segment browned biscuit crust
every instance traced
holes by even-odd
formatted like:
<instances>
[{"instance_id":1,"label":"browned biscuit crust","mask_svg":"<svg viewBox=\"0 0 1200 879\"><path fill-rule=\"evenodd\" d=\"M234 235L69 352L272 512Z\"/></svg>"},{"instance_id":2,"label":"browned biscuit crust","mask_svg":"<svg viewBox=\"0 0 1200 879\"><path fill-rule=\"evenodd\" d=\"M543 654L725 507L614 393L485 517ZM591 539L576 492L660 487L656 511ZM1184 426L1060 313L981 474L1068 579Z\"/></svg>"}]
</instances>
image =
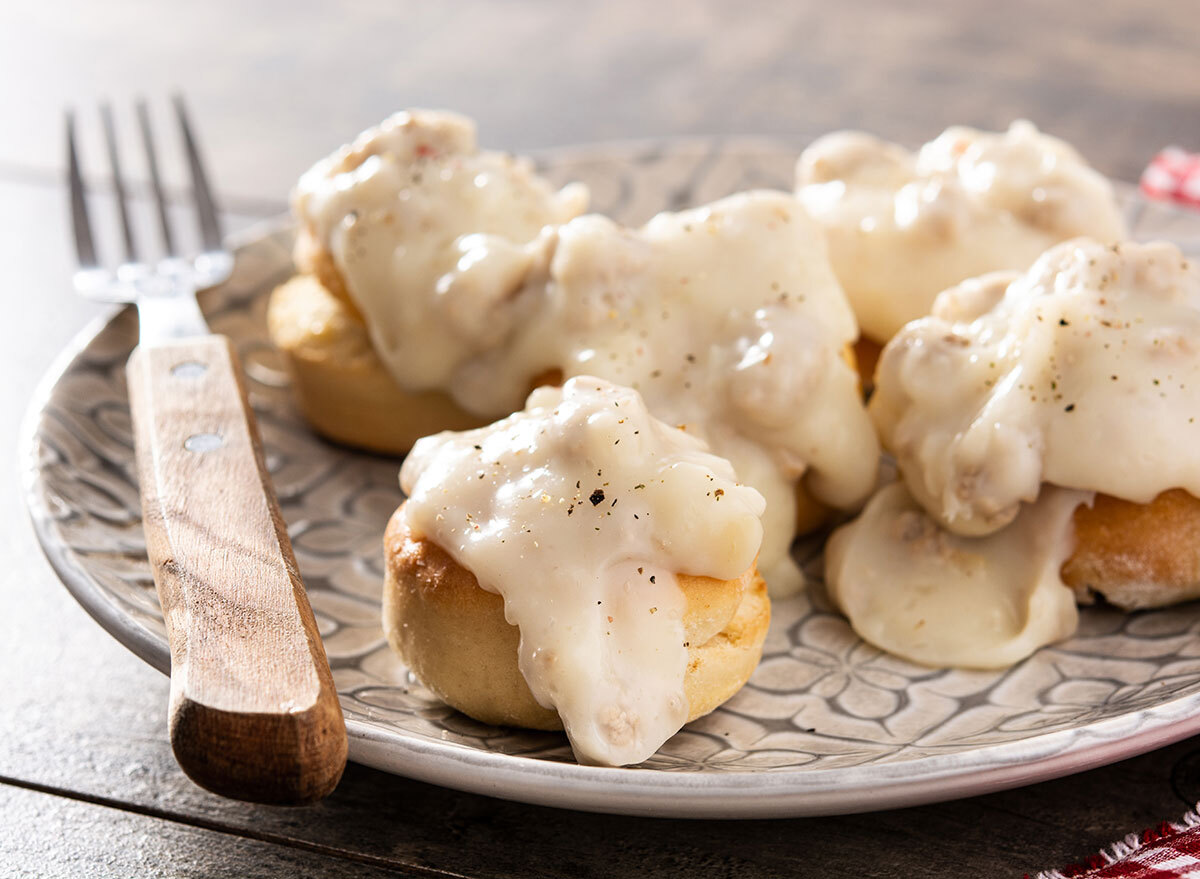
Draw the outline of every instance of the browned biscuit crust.
<instances>
[{"instance_id":1,"label":"browned biscuit crust","mask_svg":"<svg viewBox=\"0 0 1200 879\"><path fill-rule=\"evenodd\" d=\"M1099 593L1112 604L1130 610L1170 605L1200 597L1200 500L1183 490L1175 489L1160 494L1148 504L1138 504L1102 494L1097 495L1092 507L1080 506L1074 514L1076 548L1062 568L1063 581L1076 590L1082 602L1090 602L1093 593Z\"/></svg>"},{"instance_id":2,"label":"browned biscuit crust","mask_svg":"<svg viewBox=\"0 0 1200 879\"><path fill-rule=\"evenodd\" d=\"M881 344L865 336L861 336L853 345L854 364L859 373L861 385L868 392L873 389L875 371L883 348Z\"/></svg>"},{"instance_id":3,"label":"browned biscuit crust","mask_svg":"<svg viewBox=\"0 0 1200 879\"><path fill-rule=\"evenodd\" d=\"M299 273L315 276L322 286L341 302L352 316L362 324L363 320L361 313L352 299L330 252L322 246L309 228L305 226L299 230L293 249L293 260Z\"/></svg>"},{"instance_id":4,"label":"browned biscuit crust","mask_svg":"<svg viewBox=\"0 0 1200 879\"><path fill-rule=\"evenodd\" d=\"M464 411L448 395L438 392L409 392L400 387L387 371L372 346L364 325L344 304L312 276L298 276L273 291L267 316L270 337L284 358L300 410L317 432L337 442L386 454L404 454L418 438L444 430L461 430L481 426L487 421Z\"/></svg>"},{"instance_id":5,"label":"browned biscuit crust","mask_svg":"<svg viewBox=\"0 0 1200 879\"><path fill-rule=\"evenodd\" d=\"M519 631L505 620L502 597L479 587L476 577L434 543L410 532L399 509L391 519L384 537L386 572L383 601L383 626L389 642L421 680L446 703L484 723L540 729L562 729L557 713L536 703L517 665ZM684 622L690 660L684 682L690 720L712 711L736 692L750 676L759 661L770 618L770 605L764 582L752 566L740 579L724 581L680 574L679 581L687 600Z\"/></svg>"}]
</instances>

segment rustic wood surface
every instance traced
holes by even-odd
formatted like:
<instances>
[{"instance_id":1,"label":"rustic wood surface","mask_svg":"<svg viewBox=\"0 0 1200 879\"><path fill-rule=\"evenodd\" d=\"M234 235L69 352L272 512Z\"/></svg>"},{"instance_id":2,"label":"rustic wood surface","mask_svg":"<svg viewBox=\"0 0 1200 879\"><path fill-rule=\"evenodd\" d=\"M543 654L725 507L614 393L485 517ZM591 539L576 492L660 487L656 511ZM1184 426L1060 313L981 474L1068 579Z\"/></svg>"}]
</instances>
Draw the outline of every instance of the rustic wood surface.
<instances>
[{"instance_id":1,"label":"rustic wood surface","mask_svg":"<svg viewBox=\"0 0 1200 879\"><path fill-rule=\"evenodd\" d=\"M171 646L170 738L176 758L189 777L211 791L244 800L280 804L310 803L334 790L348 756L346 730L328 662L262 454L261 443L233 345L223 336L167 341L136 348L127 368L147 548Z\"/></svg>"},{"instance_id":2,"label":"rustic wood surface","mask_svg":"<svg viewBox=\"0 0 1200 879\"><path fill-rule=\"evenodd\" d=\"M1172 142L1200 149L1200 16L1190 1L1164 2L815 2L485 2L307 5L283 2L178 4L49 0L0 12L0 257L10 318L0 322L0 457L14 460L19 425L36 382L57 352L100 309L72 295L64 190L59 182L61 106L180 88L187 92L232 228L280 208L298 171L362 127L403 105L450 106L477 116L486 142L515 150L619 138L735 133L767 134L799 146L821 131L851 124L916 144L954 121L998 127L1022 115L1075 142L1100 169L1132 179L1155 149ZM1175 816L1200 798L1200 738L1060 781L953 803L842 818L719 823L632 819L529 807L440 789L351 765L334 795L317 805L283 810L221 799L194 786L175 765L167 735L168 680L130 654L93 623L57 582L36 546L21 500L18 472L0 467L0 542L7 560L0 579L0 874L24 876L703 876L926 877L1014 876L1079 858L1121 835ZM83 144L96 167L98 139ZM184 169L168 167L168 181L184 180Z\"/></svg>"}]
</instances>

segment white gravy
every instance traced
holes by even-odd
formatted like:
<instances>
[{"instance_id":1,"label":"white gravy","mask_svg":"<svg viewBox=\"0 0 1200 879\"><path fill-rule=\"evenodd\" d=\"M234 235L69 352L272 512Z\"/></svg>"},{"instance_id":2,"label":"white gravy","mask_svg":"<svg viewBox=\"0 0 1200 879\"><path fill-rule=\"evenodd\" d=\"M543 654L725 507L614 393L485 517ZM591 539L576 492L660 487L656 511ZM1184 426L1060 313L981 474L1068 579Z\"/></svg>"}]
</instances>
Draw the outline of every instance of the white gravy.
<instances>
[{"instance_id":1,"label":"white gravy","mask_svg":"<svg viewBox=\"0 0 1200 879\"><path fill-rule=\"evenodd\" d=\"M885 446L893 452L912 495L948 529L964 535L993 533L1014 519L1022 502L1034 502L1043 483L1111 495L1142 504L1168 489L1181 488L1200 497L1200 329L1200 270L1169 243L1107 245L1080 238L1049 250L1024 275L997 273L968 281L940 295L930 317L910 323L882 352L870 408Z\"/></svg>"},{"instance_id":2,"label":"white gravy","mask_svg":"<svg viewBox=\"0 0 1200 879\"><path fill-rule=\"evenodd\" d=\"M694 210L661 214L639 229L628 229L596 214L569 219L582 205L569 187L556 194L519 162L475 151L473 132L461 117L425 112L397 118L359 141L376 151L381 141L391 150L355 166L351 154L323 162L302 179L296 210L334 255L353 298L366 317L374 344L397 381L408 390L443 389L468 411L488 418L518 409L534 378L556 369L565 376L591 374L637 389L656 416L701 437L768 499L760 566L774 596L797 591L804 579L787 552L795 531L797 482L818 500L838 508L855 509L874 488L879 445L860 398L856 371L844 361L844 351L857 337L857 323L828 263L822 233L788 193L746 192ZM431 144L422 156L413 143Z\"/></svg>"},{"instance_id":3,"label":"white gravy","mask_svg":"<svg viewBox=\"0 0 1200 879\"><path fill-rule=\"evenodd\" d=\"M1011 524L986 537L963 537L944 530L914 500L902 483L891 483L874 496L860 516L831 535L825 552L826 582L829 595L863 639L894 655L934 667L1001 668L1014 664L1042 646L1072 635L1078 622L1075 595L1060 579L1060 568L1073 549L1072 515L1078 504L1091 502L1089 493L1047 487L1034 504L1024 506Z\"/></svg>"},{"instance_id":4,"label":"white gravy","mask_svg":"<svg viewBox=\"0 0 1200 879\"><path fill-rule=\"evenodd\" d=\"M1002 134L954 126L915 153L861 132L838 132L818 139L802 154L797 167L797 195L827 232L833 266L866 336L883 344L908 321L926 315L937 293L967 278L1000 269L1025 270L1047 247L1082 234L1110 243L1124 237L1124 225L1109 182L1090 167L1070 145L1040 132L1030 122L1018 121Z\"/></svg>"},{"instance_id":5,"label":"white gravy","mask_svg":"<svg viewBox=\"0 0 1200 879\"><path fill-rule=\"evenodd\" d=\"M933 666L1000 667L1016 662L1043 644L1068 636L1077 624L1074 597L1058 573L1074 547L1073 511L1098 491L1141 504L1174 487L1200 496L1200 424L1200 272L1170 243L1107 245L1079 238L1048 250L1024 275L1003 271L967 281L939 295L930 316L910 323L883 349L870 408L885 445L896 457L903 480L877 493L860 517L830 538L826 563L830 594L863 638L890 652Z\"/></svg>"},{"instance_id":6,"label":"white gravy","mask_svg":"<svg viewBox=\"0 0 1200 879\"><path fill-rule=\"evenodd\" d=\"M530 161L478 150L473 122L455 113L418 110L398 113L315 166L301 177L293 198L293 212L331 254L353 300L365 318L374 347L389 370L409 390L439 387L450 381L455 369L474 353L502 342L522 318L523 288L543 280L551 242L542 232L585 211L589 193L578 183L556 191L534 173Z\"/></svg>"},{"instance_id":7,"label":"white gravy","mask_svg":"<svg viewBox=\"0 0 1200 879\"><path fill-rule=\"evenodd\" d=\"M753 565L761 542L764 501L759 492L737 482L728 462L709 453L699 440L652 417L637 392L590 377L575 377L559 388L542 387L531 394L525 409L485 428L458 433L448 432L419 440L402 466L400 483L409 497L405 509L410 529L438 544L477 578L481 587L503 596L506 620L520 629L519 667L538 703L559 713L579 761L622 766L647 760L685 722L689 712L682 684L688 660L682 620L686 602L675 577L679 573L733 580Z\"/></svg>"}]
</instances>

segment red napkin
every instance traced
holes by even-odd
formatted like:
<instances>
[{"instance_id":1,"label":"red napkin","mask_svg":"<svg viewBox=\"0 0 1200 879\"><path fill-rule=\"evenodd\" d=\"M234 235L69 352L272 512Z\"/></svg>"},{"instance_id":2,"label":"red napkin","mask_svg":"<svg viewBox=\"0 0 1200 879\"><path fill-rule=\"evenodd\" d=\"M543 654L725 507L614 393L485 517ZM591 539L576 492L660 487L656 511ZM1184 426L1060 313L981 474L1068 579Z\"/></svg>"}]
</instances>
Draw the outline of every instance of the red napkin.
<instances>
[{"instance_id":1,"label":"red napkin","mask_svg":"<svg viewBox=\"0 0 1200 879\"><path fill-rule=\"evenodd\" d=\"M1200 803L1195 809L1185 814L1179 823L1165 822L1140 834L1131 834L1082 862L1058 869L1040 872L1033 877L1025 873L1025 879L1196 879L1200 874Z\"/></svg>"},{"instance_id":2,"label":"red napkin","mask_svg":"<svg viewBox=\"0 0 1200 879\"><path fill-rule=\"evenodd\" d=\"M1140 183L1141 193L1151 198L1176 202L1194 208L1200 208L1200 154L1189 153L1177 147L1169 147L1158 154L1144 171Z\"/></svg>"}]
</instances>

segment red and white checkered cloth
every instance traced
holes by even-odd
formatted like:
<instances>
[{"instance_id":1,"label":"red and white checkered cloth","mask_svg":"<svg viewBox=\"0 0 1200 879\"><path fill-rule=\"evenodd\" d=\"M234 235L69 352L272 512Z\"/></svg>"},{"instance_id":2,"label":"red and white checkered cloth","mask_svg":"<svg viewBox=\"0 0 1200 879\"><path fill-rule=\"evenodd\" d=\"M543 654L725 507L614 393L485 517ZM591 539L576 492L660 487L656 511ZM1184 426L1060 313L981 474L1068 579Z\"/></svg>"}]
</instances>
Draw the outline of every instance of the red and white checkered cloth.
<instances>
[{"instance_id":1,"label":"red and white checkered cloth","mask_svg":"<svg viewBox=\"0 0 1200 879\"><path fill-rule=\"evenodd\" d=\"M1161 151L1144 171L1140 183L1141 193L1151 198L1176 202L1194 208L1200 208L1200 154L1187 152L1177 147L1170 147Z\"/></svg>"},{"instance_id":2,"label":"red and white checkered cloth","mask_svg":"<svg viewBox=\"0 0 1200 879\"><path fill-rule=\"evenodd\" d=\"M1196 808L1184 815L1180 822L1165 822L1140 834L1131 834L1082 862L1039 873L1032 879L1196 879L1200 874L1200 803Z\"/></svg>"}]
</instances>

